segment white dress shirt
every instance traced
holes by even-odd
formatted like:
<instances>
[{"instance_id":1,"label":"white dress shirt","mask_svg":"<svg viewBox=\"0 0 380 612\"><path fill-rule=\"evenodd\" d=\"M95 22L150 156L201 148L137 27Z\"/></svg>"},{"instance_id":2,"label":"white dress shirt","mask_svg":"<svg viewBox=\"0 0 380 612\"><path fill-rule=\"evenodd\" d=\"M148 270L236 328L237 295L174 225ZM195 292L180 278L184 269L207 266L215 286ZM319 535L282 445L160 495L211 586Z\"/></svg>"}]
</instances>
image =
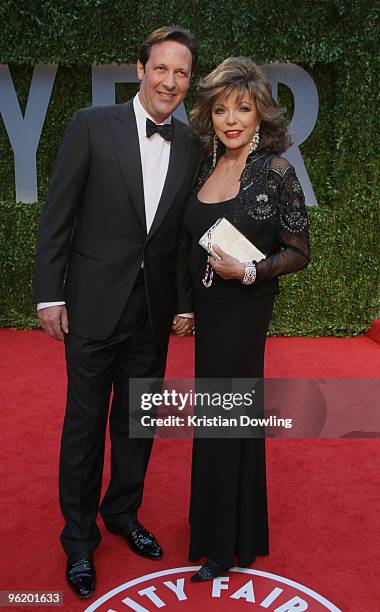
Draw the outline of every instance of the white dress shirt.
<instances>
[{"instance_id":1,"label":"white dress shirt","mask_svg":"<svg viewBox=\"0 0 380 612\"><path fill-rule=\"evenodd\" d=\"M148 233L153 222L161 196L166 177L168 171L171 142L166 140L157 133L149 138L146 135L146 119L148 118L155 123L151 116L146 112L139 99L138 93L133 100L133 105L136 119L140 150L143 180L144 196L147 233ZM162 124L171 123L171 115Z\"/></svg>"},{"instance_id":2,"label":"white dress shirt","mask_svg":"<svg viewBox=\"0 0 380 612\"><path fill-rule=\"evenodd\" d=\"M157 133L149 138L146 135L146 119L148 118L154 122L141 103L138 92L133 100L133 106L136 119L140 151L143 180L145 211L147 234L153 222L161 196L165 181L168 169L171 145L171 142L166 140ZM55 302L46 302L37 304L37 311L41 309L53 306L64 305L65 301L59 301ZM162 124L171 123L171 115ZM193 316L188 313L182 316Z\"/></svg>"}]
</instances>

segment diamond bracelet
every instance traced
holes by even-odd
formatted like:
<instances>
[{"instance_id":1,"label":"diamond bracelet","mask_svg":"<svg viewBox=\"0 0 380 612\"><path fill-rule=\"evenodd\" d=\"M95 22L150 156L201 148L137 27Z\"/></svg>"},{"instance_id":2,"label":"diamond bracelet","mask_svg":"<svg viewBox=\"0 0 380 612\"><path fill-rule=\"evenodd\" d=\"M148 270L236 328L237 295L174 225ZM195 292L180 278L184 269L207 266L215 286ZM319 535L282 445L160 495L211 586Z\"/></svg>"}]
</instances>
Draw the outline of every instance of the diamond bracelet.
<instances>
[{"instance_id":1,"label":"diamond bracelet","mask_svg":"<svg viewBox=\"0 0 380 612\"><path fill-rule=\"evenodd\" d=\"M243 278L241 282L245 285L250 285L254 283L256 279L256 264L255 260L250 262L243 262L243 265L245 265L245 273Z\"/></svg>"}]
</instances>

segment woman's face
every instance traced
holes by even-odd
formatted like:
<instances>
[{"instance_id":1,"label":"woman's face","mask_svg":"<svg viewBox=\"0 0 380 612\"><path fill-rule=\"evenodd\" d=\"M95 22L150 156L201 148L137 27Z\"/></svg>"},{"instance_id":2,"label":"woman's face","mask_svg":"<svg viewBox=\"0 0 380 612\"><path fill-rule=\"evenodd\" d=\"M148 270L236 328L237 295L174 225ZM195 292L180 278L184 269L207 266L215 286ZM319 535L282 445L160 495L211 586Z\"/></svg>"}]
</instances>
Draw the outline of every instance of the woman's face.
<instances>
[{"instance_id":1,"label":"woman's face","mask_svg":"<svg viewBox=\"0 0 380 612\"><path fill-rule=\"evenodd\" d=\"M240 100L232 91L228 97L222 97L216 100L212 107L212 121L215 133L220 141L229 149L238 150L249 146L256 128L260 126L260 121L255 100L247 91Z\"/></svg>"}]
</instances>

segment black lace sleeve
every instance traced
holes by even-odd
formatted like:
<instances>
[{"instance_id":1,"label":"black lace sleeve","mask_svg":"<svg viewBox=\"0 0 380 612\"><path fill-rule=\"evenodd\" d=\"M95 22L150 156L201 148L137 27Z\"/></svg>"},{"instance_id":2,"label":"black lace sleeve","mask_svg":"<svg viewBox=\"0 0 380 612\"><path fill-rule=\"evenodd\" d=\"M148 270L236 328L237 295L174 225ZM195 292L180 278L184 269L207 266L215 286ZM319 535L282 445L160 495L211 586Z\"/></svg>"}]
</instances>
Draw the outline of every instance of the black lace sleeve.
<instances>
[{"instance_id":1,"label":"black lace sleeve","mask_svg":"<svg viewBox=\"0 0 380 612\"><path fill-rule=\"evenodd\" d=\"M303 191L293 167L283 158L276 158L272 160L269 172L269 180L277 184L278 202L278 219L277 242L281 247L281 251L257 263L257 275L255 284L272 279L278 276L298 271L306 267L309 262L309 225Z\"/></svg>"}]
</instances>

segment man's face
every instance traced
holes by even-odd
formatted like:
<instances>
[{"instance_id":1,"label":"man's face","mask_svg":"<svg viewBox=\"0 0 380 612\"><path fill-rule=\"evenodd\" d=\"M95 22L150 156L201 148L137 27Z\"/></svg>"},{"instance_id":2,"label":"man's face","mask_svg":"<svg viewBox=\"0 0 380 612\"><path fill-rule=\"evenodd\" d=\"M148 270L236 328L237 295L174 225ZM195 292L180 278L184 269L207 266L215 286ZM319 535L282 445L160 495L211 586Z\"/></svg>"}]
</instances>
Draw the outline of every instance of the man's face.
<instances>
[{"instance_id":1,"label":"man's face","mask_svg":"<svg viewBox=\"0 0 380 612\"><path fill-rule=\"evenodd\" d=\"M191 74L192 58L190 50L185 46L175 41L168 40L154 45L150 51L150 56L144 68L140 62L137 63L137 69L138 77L141 82L140 91L140 100L145 109L156 123L162 123L177 107L183 100L189 87Z\"/></svg>"}]
</instances>

